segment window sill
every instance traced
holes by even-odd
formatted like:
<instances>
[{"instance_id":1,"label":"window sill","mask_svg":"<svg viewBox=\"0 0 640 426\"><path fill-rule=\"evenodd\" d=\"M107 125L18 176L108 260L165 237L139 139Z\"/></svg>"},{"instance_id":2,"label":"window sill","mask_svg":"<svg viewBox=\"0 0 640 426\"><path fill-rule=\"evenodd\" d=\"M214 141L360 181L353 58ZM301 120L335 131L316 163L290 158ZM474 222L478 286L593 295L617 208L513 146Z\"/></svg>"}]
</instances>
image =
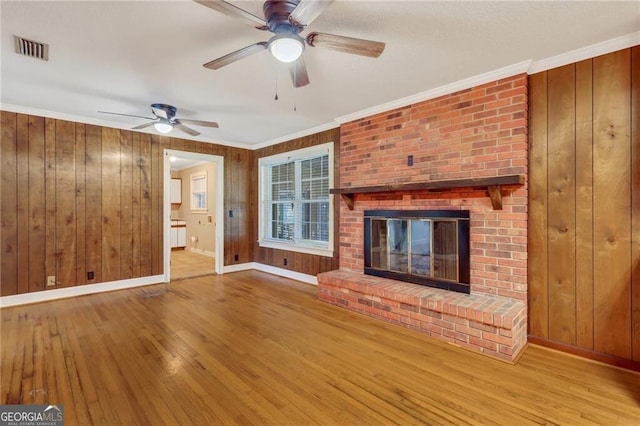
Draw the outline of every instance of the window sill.
<instances>
[{"instance_id":1,"label":"window sill","mask_svg":"<svg viewBox=\"0 0 640 426\"><path fill-rule=\"evenodd\" d=\"M317 255L327 257L333 257L334 249L328 249L290 244L273 241L265 240L257 240L260 247L270 248L282 250L309 254L313 255Z\"/></svg>"}]
</instances>

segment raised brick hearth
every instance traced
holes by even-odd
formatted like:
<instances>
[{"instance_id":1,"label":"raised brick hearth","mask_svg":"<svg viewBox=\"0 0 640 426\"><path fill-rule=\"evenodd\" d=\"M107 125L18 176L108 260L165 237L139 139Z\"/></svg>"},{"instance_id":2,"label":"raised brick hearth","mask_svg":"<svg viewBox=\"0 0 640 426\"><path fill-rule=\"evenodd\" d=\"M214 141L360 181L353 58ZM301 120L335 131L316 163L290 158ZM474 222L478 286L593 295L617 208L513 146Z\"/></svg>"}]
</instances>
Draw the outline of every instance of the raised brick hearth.
<instances>
[{"instance_id":1,"label":"raised brick hearth","mask_svg":"<svg viewBox=\"0 0 640 426\"><path fill-rule=\"evenodd\" d=\"M519 175L525 178L525 185L502 188L502 210L494 210L485 188L455 188L435 191L421 190L363 193L355 193L350 206L340 200L340 225L339 233L340 269L318 275L318 295L321 300L407 327L477 351L511 361L515 360L526 343L527 295L527 76L523 74L478 86L455 93L347 123L341 126L338 188L385 186L395 187L400 184ZM364 251L363 210L386 210L462 209L470 212L470 294L457 293L398 281L364 275ZM413 166L408 165L408 155L413 156Z\"/></svg>"},{"instance_id":2,"label":"raised brick hearth","mask_svg":"<svg viewBox=\"0 0 640 426\"><path fill-rule=\"evenodd\" d=\"M318 298L323 301L409 328L467 348L498 357L512 362L526 343L526 304L522 301L498 296L482 295L470 295L377 277L349 271L338 270L323 273L318 276Z\"/></svg>"}]
</instances>

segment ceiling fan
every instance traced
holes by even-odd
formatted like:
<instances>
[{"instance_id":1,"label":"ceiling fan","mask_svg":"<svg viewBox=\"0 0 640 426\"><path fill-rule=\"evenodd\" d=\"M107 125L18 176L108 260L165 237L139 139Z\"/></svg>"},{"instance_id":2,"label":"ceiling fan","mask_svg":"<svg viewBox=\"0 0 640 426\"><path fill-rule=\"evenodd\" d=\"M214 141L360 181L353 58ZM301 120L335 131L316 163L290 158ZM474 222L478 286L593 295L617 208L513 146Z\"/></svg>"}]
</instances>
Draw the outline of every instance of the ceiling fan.
<instances>
[{"instance_id":1,"label":"ceiling fan","mask_svg":"<svg viewBox=\"0 0 640 426\"><path fill-rule=\"evenodd\" d=\"M196 125L205 127L218 128L218 123L207 121L183 119L179 119L175 117L178 108L171 105L158 103L155 103L150 106L155 117L150 117L110 112L102 111L97 111L100 113L148 119L152 121L140 125L132 128L133 130L137 130L152 126L160 133L169 133L175 128L184 132L192 136L197 136L201 133L184 125L184 123Z\"/></svg>"},{"instance_id":2,"label":"ceiling fan","mask_svg":"<svg viewBox=\"0 0 640 426\"><path fill-rule=\"evenodd\" d=\"M317 32L309 33L304 39L298 34L311 24L333 0L268 0L263 4L264 20L224 0L193 0L196 2L212 9L235 18L260 30L266 30L275 34L267 41L253 44L206 63L203 66L209 69L217 69L258 52L268 49L276 59L282 62L289 63L289 69L295 87L300 87L310 84L305 64L301 55L306 45L313 47L322 47L348 53L377 58L384 51L385 43Z\"/></svg>"}]
</instances>

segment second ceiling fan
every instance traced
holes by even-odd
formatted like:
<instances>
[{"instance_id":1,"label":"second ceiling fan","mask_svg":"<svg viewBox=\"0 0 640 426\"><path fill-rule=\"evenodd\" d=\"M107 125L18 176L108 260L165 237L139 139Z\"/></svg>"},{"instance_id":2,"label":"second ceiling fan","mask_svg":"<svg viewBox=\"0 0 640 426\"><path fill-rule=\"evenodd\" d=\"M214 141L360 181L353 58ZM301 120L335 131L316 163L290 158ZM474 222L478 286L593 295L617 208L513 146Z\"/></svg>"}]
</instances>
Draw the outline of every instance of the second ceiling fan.
<instances>
[{"instance_id":1,"label":"second ceiling fan","mask_svg":"<svg viewBox=\"0 0 640 426\"><path fill-rule=\"evenodd\" d=\"M377 58L384 51L385 43L337 35L315 32L309 33L304 39L298 34L311 24L333 0L267 0L263 5L264 19L258 17L224 0L193 0L196 2L219 12L239 19L257 29L269 31L274 34L268 41L255 43L204 64L207 69L217 69L256 53L268 49L276 59L289 64L289 68L295 88L309 85L309 78L302 55L305 45L313 47L321 47L348 53Z\"/></svg>"}]
</instances>

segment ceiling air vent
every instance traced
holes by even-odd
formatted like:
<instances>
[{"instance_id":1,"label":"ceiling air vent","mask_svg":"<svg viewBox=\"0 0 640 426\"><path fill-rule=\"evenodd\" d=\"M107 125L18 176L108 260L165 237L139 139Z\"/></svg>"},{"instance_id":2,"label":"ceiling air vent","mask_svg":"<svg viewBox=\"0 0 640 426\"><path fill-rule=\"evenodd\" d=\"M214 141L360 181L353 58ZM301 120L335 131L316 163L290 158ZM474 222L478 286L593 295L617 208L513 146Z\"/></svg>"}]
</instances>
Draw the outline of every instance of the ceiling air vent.
<instances>
[{"instance_id":1,"label":"ceiling air vent","mask_svg":"<svg viewBox=\"0 0 640 426\"><path fill-rule=\"evenodd\" d=\"M14 36L15 42L16 53L22 55L46 61L48 61L49 53L49 45L47 44L30 40L18 36Z\"/></svg>"}]
</instances>

